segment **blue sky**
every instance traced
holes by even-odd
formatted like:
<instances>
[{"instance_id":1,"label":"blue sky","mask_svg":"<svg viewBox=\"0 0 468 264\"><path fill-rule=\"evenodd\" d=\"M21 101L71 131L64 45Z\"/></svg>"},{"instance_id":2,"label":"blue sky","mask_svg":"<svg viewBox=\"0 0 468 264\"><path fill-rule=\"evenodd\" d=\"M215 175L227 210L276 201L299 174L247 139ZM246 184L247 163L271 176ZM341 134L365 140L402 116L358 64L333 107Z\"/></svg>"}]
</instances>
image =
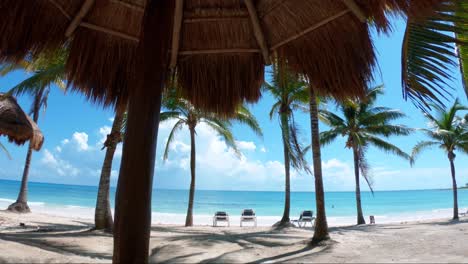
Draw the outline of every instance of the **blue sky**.
<instances>
[{"instance_id":1,"label":"blue sky","mask_svg":"<svg viewBox=\"0 0 468 264\"><path fill-rule=\"evenodd\" d=\"M47 112L41 114L39 125L46 137L45 144L41 151L34 153L30 181L87 185L97 185L104 154L101 150L102 143L112 124L113 111L90 103L79 93L63 93L54 86L50 97ZM234 133L244 154L239 160L211 130L203 126L198 127L197 136L197 189L256 190L284 190L284 173L281 138L277 119L270 120L268 114L273 101L267 94L258 103L250 107L259 120L265 135L263 139L256 137L251 131L240 125L234 125ZM416 165L411 168L408 162L371 148L366 156L371 164L375 190L396 190L442 188L451 188L451 183L448 163L445 153L437 149L425 152L417 161ZM400 74L400 56L404 25L403 21L396 21L394 33L389 36L380 36L374 34L380 69L375 75L375 84L385 84L386 94L378 100L380 105L399 109L407 114L408 118L402 119L400 123L413 127L426 127L427 123L419 110L410 102L402 100ZM168 162L162 162L162 152L171 124L171 122L161 124L158 142L155 188L185 189L189 187L189 140L188 132L184 130L180 131L172 148ZM354 191L352 152L344 147L344 140L341 139L322 149L325 187L327 191ZM0 179L20 180L27 148L10 145L4 137L1 141L14 157L9 161L6 156L0 157ZM313 176L294 172L292 179L292 191L310 191L314 189ZM468 158L460 152L456 160L457 175L459 186L468 183ZM26 73L19 71L0 79L0 91L5 91L27 77ZM390 139L409 153L416 143L425 137L417 133L407 137ZM301 136L306 143L310 141L310 127L308 115L297 113L296 120L302 129ZM466 104L466 97L462 91L459 73L454 68L456 95ZM117 151L114 163L112 182L115 186L121 155L121 146ZM24 109L29 109L31 99L26 97L18 100ZM322 130L326 129L322 124Z\"/></svg>"}]
</instances>

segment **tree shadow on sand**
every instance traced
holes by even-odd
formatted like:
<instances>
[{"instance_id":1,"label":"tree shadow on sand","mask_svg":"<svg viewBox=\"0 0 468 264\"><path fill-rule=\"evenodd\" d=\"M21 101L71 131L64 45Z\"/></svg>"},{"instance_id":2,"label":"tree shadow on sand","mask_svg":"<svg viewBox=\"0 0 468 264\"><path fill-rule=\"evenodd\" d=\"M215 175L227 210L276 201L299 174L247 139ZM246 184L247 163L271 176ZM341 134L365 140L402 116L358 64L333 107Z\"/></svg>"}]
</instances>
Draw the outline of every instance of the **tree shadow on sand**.
<instances>
[{"instance_id":1,"label":"tree shadow on sand","mask_svg":"<svg viewBox=\"0 0 468 264\"><path fill-rule=\"evenodd\" d=\"M253 232L239 233L226 230L220 230L220 232L215 233L208 231L202 231L190 228L184 229L181 227L154 227L152 231L167 233L177 233L177 236L169 236L164 239L165 244L153 249L150 257L158 261L169 262L193 261L192 257L204 254L214 250L213 247L225 244L231 244L236 245L235 249L228 251L219 252L218 256L205 259L206 260L198 260L203 263L229 262L229 257L239 254L248 254L252 250L266 248L282 248L277 252L284 252L285 247L295 247L290 252L267 258L262 258L255 261L255 255L251 255L251 262L257 262L272 261L276 259L289 258L300 255L315 249L307 245L310 239L300 236L288 233L287 231L283 232L272 230ZM156 259L162 255L175 256L168 259ZM183 252L188 248L198 252ZM321 251L323 247L319 245L316 249ZM304 245L300 250L296 250L299 245ZM313 233L309 233L311 238Z\"/></svg>"},{"instance_id":2,"label":"tree shadow on sand","mask_svg":"<svg viewBox=\"0 0 468 264\"><path fill-rule=\"evenodd\" d=\"M21 232L16 232L12 233L8 232L0 232L0 240L8 241L18 243L48 251L54 252L60 254L67 255L71 254L84 257L108 259L108 260L112 259L112 255L110 254L99 252L93 252L78 245L68 244L58 241L53 241L52 239L68 238L99 237L112 237L112 235L101 232L92 231L93 226L87 223L76 221L78 225L68 224L55 224L39 222L29 222L24 228L20 227L11 227Z\"/></svg>"}]
</instances>

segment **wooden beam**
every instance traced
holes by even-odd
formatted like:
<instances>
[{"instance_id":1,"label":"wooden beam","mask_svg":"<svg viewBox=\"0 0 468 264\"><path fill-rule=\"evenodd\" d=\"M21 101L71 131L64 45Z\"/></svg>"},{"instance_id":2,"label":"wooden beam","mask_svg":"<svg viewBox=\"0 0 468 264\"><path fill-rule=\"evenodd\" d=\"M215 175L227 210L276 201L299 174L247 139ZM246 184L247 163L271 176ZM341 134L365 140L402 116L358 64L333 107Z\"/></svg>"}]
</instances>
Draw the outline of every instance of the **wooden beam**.
<instances>
[{"instance_id":1,"label":"wooden beam","mask_svg":"<svg viewBox=\"0 0 468 264\"><path fill-rule=\"evenodd\" d=\"M85 0L79 11L73 19L66 30L65 35L66 37L70 37L76 29L80 24L82 20L88 13L91 9L94 4L95 0Z\"/></svg>"},{"instance_id":2,"label":"wooden beam","mask_svg":"<svg viewBox=\"0 0 468 264\"><path fill-rule=\"evenodd\" d=\"M57 8L68 20L71 20L72 19L70 15L63 9L61 5L60 5L54 0L49 0L49 2Z\"/></svg>"},{"instance_id":3,"label":"wooden beam","mask_svg":"<svg viewBox=\"0 0 468 264\"><path fill-rule=\"evenodd\" d=\"M98 31L111 35L125 39L135 42L139 42L139 38L134 36L129 35L124 33L113 30L99 26L89 23L85 22L81 22L80 26L97 31Z\"/></svg>"},{"instance_id":4,"label":"wooden beam","mask_svg":"<svg viewBox=\"0 0 468 264\"><path fill-rule=\"evenodd\" d=\"M172 41L172 43L170 65L169 64L170 69L174 69L176 67L177 63L178 54L180 45L180 41L181 33L183 18L184 0L176 0L175 3L174 20L173 24Z\"/></svg>"},{"instance_id":5,"label":"wooden beam","mask_svg":"<svg viewBox=\"0 0 468 264\"><path fill-rule=\"evenodd\" d=\"M363 23L367 22L367 18L365 14L360 7L356 4L354 0L343 0L344 4L350 9L359 20Z\"/></svg>"},{"instance_id":6,"label":"wooden beam","mask_svg":"<svg viewBox=\"0 0 468 264\"><path fill-rule=\"evenodd\" d=\"M258 16L257 11L252 1L253 0L244 0L244 2L248 10L252 24L255 37L260 48L266 65L270 65L271 64L269 51L267 45L264 35L263 30L262 32L260 21Z\"/></svg>"},{"instance_id":7,"label":"wooden beam","mask_svg":"<svg viewBox=\"0 0 468 264\"><path fill-rule=\"evenodd\" d=\"M144 12L144 8L143 6L129 3L119 0L110 0L111 3L114 3L119 4L128 8L131 9L135 10L139 12Z\"/></svg>"},{"instance_id":8,"label":"wooden beam","mask_svg":"<svg viewBox=\"0 0 468 264\"><path fill-rule=\"evenodd\" d=\"M303 36L327 24L333 21L334 20L339 18L345 15L350 12L352 11L348 10L344 10L339 13L320 22L289 38L285 40L280 42L272 47L271 47L270 51L274 51L280 47Z\"/></svg>"},{"instance_id":9,"label":"wooden beam","mask_svg":"<svg viewBox=\"0 0 468 264\"><path fill-rule=\"evenodd\" d=\"M208 17L190 18L185 18L183 19L183 23L190 23L209 22L213 22L230 21L238 19L239 20L245 19L249 19L249 17L248 16L244 17L238 16L230 16L226 17Z\"/></svg>"},{"instance_id":10,"label":"wooden beam","mask_svg":"<svg viewBox=\"0 0 468 264\"><path fill-rule=\"evenodd\" d=\"M262 52L258 49L214 49L210 50L199 50L181 51L180 50L179 55L193 55L208 54L212 54L231 53L258 53Z\"/></svg>"}]
</instances>

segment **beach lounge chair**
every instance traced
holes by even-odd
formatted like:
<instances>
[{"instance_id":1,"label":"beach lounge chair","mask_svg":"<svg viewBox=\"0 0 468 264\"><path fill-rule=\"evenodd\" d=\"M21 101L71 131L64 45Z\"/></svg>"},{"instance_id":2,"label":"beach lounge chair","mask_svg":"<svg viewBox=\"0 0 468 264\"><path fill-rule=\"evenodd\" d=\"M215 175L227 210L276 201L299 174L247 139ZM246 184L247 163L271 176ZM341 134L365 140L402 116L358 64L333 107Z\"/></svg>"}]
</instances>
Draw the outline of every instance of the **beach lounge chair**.
<instances>
[{"instance_id":1,"label":"beach lounge chair","mask_svg":"<svg viewBox=\"0 0 468 264\"><path fill-rule=\"evenodd\" d=\"M297 222L300 228L301 227L306 227L307 223L310 223L313 228L314 224L315 218L313 215L313 211L307 210L308 211L303 211L300 215L299 220L298 218Z\"/></svg>"},{"instance_id":2,"label":"beach lounge chair","mask_svg":"<svg viewBox=\"0 0 468 264\"><path fill-rule=\"evenodd\" d=\"M468 210L464 213L460 213L459 216L463 217L468 216Z\"/></svg>"},{"instance_id":3,"label":"beach lounge chair","mask_svg":"<svg viewBox=\"0 0 468 264\"><path fill-rule=\"evenodd\" d=\"M242 223L245 222L254 222L254 225L256 228L257 224L257 220L256 215L254 211L255 210L249 209L244 209L241 216L240 221L240 225L242 228Z\"/></svg>"},{"instance_id":4,"label":"beach lounge chair","mask_svg":"<svg viewBox=\"0 0 468 264\"><path fill-rule=\"evenodd\" d=\"M226 212L218 211L220 212L216 212L213 218L213 227L216 227L218 222L227 222L227 226L229 227L230 225L229 216Z\"/></svg>"}]
</instances>

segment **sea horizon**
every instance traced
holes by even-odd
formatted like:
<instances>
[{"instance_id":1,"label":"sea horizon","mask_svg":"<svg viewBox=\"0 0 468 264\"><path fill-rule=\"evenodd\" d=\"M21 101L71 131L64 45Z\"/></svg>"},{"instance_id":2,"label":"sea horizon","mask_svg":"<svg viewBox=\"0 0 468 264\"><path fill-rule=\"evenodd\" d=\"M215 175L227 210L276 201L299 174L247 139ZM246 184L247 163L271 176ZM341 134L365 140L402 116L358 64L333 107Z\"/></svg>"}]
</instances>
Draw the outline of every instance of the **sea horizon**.
<instances>
[{"instance_id":1,"label":"sea horizon","mask_svg":"<svg viewBox=\"0 0 468 264\"><path fill-rule=\"evenodd\" d=\"M197 188L197 191L214 191L237 192L285 192L281 190L264 190L230 189L232 190L224 189L211 189ZM413 191L420 191L443 190L453 190L450 188L425 188L421 189L382 189L374 190L374 192L390 192ZM81 184L69 184L63 183L47 182L35 181L29 180L28 183L40 184L59 185L69 186L86 187L94 187L98 188L98 184L93 185ZM158 190L181 191L189 191L189 188L153 188L153 190ZM325 193L343 193L354 192L354 190L350 190L348 191L344 190L338 191L340 190L326 191L325 189ZM291 190L291 193L316 193L313 191L299 191ZM6 179L0 178L0 182L3 181L8 181L20 183L22 182L20 180L16 180ZM468 187L464 186L458 186L458 190L468 189ZM373 193L368 190L362 190L361 188L361 193ZM111 185L110 188L116 188L116 185Z\"/></svg>"},{"instance_id":2,"label":"sea horizon","mask_svg":"<svg viewBox=\"0 0 468 264\"><path fill-rule=\"evenodd\" d=\"M363 210L367 221L372 214L376 219L378 223L390 223L416 221L449 218L452 212L452 191L448 189L434 189L432 190L413 190L375 191L373 196L371 192L362 192ZM238 222L242 209L253 208L257 212L259 226L269 226L280 220L283 211L284 201L284 192L278 191L255 191L197 190L194 207L194 224L199 225L210 225L213 214L217 211L226 211L231 217L231 221ZM97 186L29 182L29 205L33 212L57 216L70 217L86 219L93 219L97 190ZM188 196L188 190L154 189L152 206L153 224L171 224L179 225L184 223L187 206ZM325 192L327 216L330 226L353 225L356 220L356 213L354 192ZM296 219L303 210L315 210L315 197L314 192L291 192L291 219ZM9 204L15 201L20 181L0 179L0 209L6 209ZM459 205L461 213L468 210L468 190L459 190ZM111 206L114 206L115 187L111 187Z\"/></svg>"}]
</instances>

